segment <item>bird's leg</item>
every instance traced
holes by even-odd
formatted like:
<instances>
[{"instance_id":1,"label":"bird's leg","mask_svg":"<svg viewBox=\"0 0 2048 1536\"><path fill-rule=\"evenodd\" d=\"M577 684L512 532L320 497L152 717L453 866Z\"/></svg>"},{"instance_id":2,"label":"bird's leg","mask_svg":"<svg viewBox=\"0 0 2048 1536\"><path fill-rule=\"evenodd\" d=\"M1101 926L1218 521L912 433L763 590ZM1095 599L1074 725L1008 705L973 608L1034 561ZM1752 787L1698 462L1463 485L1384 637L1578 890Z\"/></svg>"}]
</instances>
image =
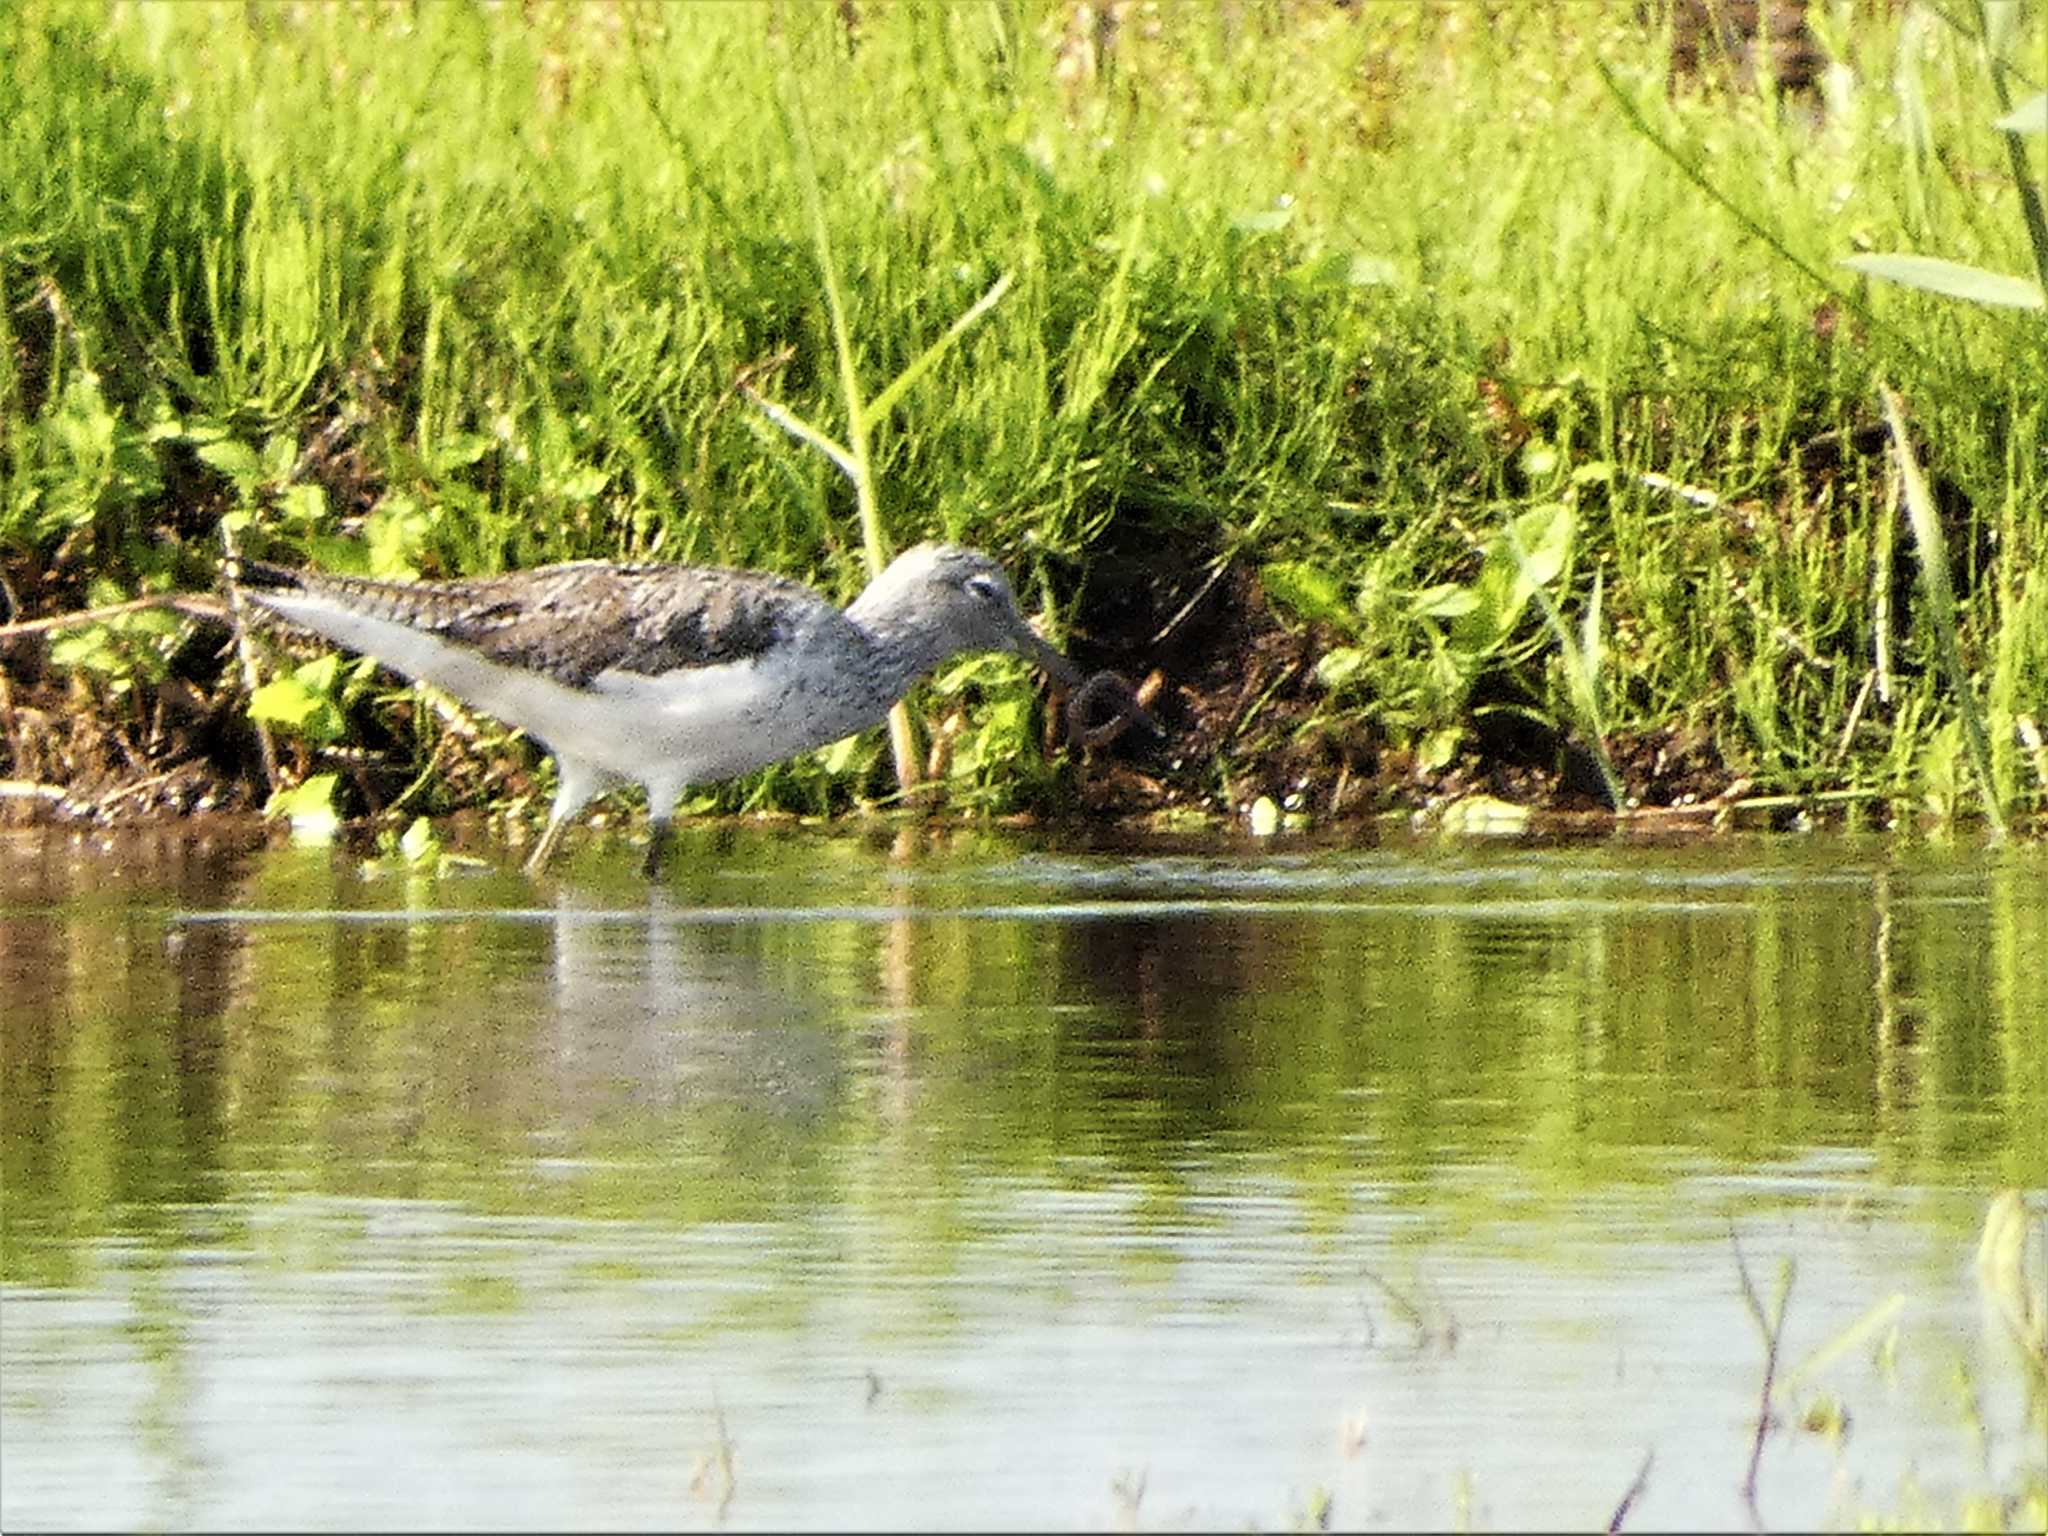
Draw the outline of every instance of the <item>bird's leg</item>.
<instances>
[{"instance_id":1,"label":"bird's leg","mask_svg":"<svg viewBox=\"0 0 2048 1536\"><path fill-rule=\"evenodd\" d=\"M538 878L544 871L559 843L571 817L562 813L561 803L558 799L541 838L525 863L524 872L529 878Z\"/></svg>"},{"instance_id":2,"label":"bird's leg","mask_svg":"<svg viewBox=\"0 0 2048 1536\"><path fill-rule=\"evenodd\" d=\"M528 878L537 878L546 868L571 820L603 788L604 776L600 770L557 755L558 786L544 833L524 866Z\"/></svg>"},{"instance_id":3,"label":"bird's leg","mask_svg":"<svg viewBox=\"0 0 2048 1536\"><path fill-rule=\"evenodd\" d=\"M650 817L650 840L643 867L643 875L651 881L659 878L666 853L673 840L672 820L666 816Z\"/></svg>"},{"instance_id":4,"label":"bird's leg","mask_svg":"<svg viewBox=\"0 0 2048 1536\"><path fill-rule=\"evenodd\" d=\"M672 769L666 768L644 782L648 802L650 840L643 867L643 875L650 880L658 878L668 849L673 839L672 819L674 808L685 786L682 780L674 775Z\"/></svg>"}]
</instances>

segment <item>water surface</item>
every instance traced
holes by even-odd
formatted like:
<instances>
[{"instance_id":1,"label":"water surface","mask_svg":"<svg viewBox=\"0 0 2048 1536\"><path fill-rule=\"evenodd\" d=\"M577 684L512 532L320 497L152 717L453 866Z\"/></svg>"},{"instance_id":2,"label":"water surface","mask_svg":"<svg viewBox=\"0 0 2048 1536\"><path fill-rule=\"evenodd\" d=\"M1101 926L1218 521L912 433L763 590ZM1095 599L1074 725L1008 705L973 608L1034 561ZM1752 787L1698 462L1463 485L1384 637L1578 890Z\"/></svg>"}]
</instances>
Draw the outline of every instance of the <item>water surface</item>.
<instances>
[{"instance_id":1,"label":"water surface","mask_svg":"<svg viewBox=\"0 0 2048 1536\"><path fill-rule=\"evenodd\" d=\"M1603 1526L1649 1458L1629 1525L1743 1527L1765 1345L1742 1296L1743 1263L1768 1308L1789 1273L1777 1414L1758 1463L1757 1514L1774 1526L2028 1518L2048 1483L2041 1406L1972 1259L1996 1192L2048 1187L2048 856L1827 841L1461 851L1151 843L1100 848L1019 834L720 828L686 836L671 880L650 894L626 849L588 846L545 886L504 873L376 877L327 850L212 848L176 832L107 844L49 832L0 840L0 1175L0 1525L19 1526L570 1527Z\"/></svg>"}]
</instances>

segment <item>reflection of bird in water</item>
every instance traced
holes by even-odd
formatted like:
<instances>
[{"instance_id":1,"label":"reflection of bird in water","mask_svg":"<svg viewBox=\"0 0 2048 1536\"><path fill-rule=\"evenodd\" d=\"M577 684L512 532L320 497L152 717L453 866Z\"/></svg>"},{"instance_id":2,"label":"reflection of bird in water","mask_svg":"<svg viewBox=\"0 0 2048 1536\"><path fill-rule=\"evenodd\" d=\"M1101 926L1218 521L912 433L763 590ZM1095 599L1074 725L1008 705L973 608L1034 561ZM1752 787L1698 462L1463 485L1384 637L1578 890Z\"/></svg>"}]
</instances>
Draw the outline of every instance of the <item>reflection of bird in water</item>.
<instances>
[{"instance_id":1,"label":"reflection of bird in water","mask_svg":"<svg viewBox=\"0 0 2048 1536\"><path fill-rule=\"evenodd\" d=\"M595 795L631 783L646 788L653 835L646 870L658 871L676 802L687 785L731 778L856 733L880 721L912 685L956 653L1012 650L1075 692L1070 724L1076 737L1098 741L1132 718L1156 728L1114 673L1087 679L1024 622L1002 568L985 554L957 546L927 542L902 554L844 611L800 583L766 573L694 566L574 562L480 580L405 583L360 579L239 561L234 580L253 603L527 731L554 753L560 781L547 826L526 867L534 875L547 865L570 819ZM1079 711L1107 696L1116 714L1104 725L1088 729Z\"/></svg>"},{"instance_id":2,"label":"reflection of bird in water","mask_svg":"<svg viewBox=\"0 0 2048 1536\"><path fill-rule=\"evenodd\" d=\"M599 1114L620 1101L661 1108L727 1099L778 1117L822 1115L840 1097L843 1068L832 1003L825 994L805 995L767 980L796 974L766 941L782 925L766 922L698 923L657 889L644 912L581 911L567 895L559 900L553 925L552 1006L543 1039L549 1053L547 1072L570 1119Z\"/></svg>"}]
</instances>

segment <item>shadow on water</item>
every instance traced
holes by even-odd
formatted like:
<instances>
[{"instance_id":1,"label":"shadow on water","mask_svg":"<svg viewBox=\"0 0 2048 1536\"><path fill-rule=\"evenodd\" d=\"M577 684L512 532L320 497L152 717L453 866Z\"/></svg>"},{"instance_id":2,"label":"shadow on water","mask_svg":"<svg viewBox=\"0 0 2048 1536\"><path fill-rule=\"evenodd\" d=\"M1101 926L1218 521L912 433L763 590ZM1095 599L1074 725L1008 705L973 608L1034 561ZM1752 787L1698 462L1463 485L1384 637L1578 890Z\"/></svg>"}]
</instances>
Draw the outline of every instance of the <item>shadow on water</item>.
<instances>
[{"instance_id":1,"label":"shadow on water","mask_svg":"<svg viewBox=\"0 0 2048 1536\"><path fill-rule=\"evenodd\" d=\"M547 888L501 873L373 876L325 851L140 838L102 847L43 832L0 842L1 1332L6 1525L1168 1524L1604 1524L1652 1452L1630 1523L1741 1525L1764 1347L1738 1285L1732 1230L1760 1281L1797 1266L1756 1496L1771 1522L2028 1520L2048 1495L2039 1378L1987 1317L1969 1262L1987 1203L2012 1186L2034 1203L2022 1288L2038 1286L2040 1193L2048 1178L2048 859L1822 843L1447 852L1147 845L1107 851L979 831L842 835L720 827L687 838L670 883L652 893L597 850Z\"/></svg>"}]
</instances>

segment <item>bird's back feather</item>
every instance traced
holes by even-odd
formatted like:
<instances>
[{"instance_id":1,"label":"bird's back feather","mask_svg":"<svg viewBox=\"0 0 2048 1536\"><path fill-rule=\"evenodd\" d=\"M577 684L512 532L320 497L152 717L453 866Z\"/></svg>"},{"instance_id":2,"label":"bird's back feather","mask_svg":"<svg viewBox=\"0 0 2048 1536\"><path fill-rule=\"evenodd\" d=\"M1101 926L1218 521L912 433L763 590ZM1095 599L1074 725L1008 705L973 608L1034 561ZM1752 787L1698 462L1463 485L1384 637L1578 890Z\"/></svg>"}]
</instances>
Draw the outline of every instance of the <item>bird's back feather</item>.
<instances>
[{"instance_id":1,"label":"bird's back feather","mask_svg":"<svg viewBox=\"0 0 2048 1536\"><path fill-rule=\"evenodd\" d=\"M801 625L840 618L838 611L801 583L765 573L712 567L574 562L504 576L447 582L393 582L290 569L243 560L238 580L251 598L274 607L292 621L320 631L318 608L398 624L472 650L497 665L535 672L571 688L588 688L601 673L614 670L650 676L758 658L789 639Z\"/></svg>"}]
</instances>

